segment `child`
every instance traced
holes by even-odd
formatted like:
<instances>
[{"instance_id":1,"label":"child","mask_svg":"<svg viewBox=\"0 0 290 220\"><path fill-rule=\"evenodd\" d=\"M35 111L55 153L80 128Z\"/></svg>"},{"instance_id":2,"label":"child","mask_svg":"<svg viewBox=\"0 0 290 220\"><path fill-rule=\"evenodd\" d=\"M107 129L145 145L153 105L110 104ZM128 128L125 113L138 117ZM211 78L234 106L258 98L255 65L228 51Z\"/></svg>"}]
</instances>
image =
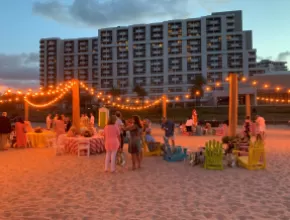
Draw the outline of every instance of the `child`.
<instances>
[{"instance_id":1,"label":"child","mask_svg":"<svg viewBox=\"0 0 290 220\"><path fill-rule=\"evenodd\" d=\"M14 147L16 143L16 138L15 125L12 126L12 131L11 131L9 139L10 141L10 147L13 148L14 148Z\"/></svg>"}]
</instances>

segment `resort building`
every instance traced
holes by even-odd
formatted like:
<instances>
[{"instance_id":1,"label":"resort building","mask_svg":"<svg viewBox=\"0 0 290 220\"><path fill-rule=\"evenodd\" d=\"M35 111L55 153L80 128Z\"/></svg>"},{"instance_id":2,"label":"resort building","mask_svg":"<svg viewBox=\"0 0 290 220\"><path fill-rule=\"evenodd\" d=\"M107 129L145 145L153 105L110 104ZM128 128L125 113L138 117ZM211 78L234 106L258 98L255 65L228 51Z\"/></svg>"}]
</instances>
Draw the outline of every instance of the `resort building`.
<instances>
[{"instance_id":1,"label":"resort building","mask_svg":"<svg viewBox=\"0 0 290 220\"><path fill-rule=\"evenodd\" d=\"M151 98L159 97L163 94L168 94L169 98L180 96L180 100L185 99L184 95L190 91L195 76L202 75L213 88L205 91L204 99L211 98L212 90L224 90L227 86L225 80L232 71L246 77L265 72L256 64L256 52L252 44L252 31L243 30L242 23L242 11L217 12L203 17L180 20L173 20L149 24L139 24L122 27L105 28L98 31L98 38L63 39L53 38L40 40L40 84L44 87L75 78L82 80L100 91L110 91L113 87L118 88L130 96L134 87L139 85L145 88ZM221 84L215 88L216 83Z\"/></svg>"}]
</instances>

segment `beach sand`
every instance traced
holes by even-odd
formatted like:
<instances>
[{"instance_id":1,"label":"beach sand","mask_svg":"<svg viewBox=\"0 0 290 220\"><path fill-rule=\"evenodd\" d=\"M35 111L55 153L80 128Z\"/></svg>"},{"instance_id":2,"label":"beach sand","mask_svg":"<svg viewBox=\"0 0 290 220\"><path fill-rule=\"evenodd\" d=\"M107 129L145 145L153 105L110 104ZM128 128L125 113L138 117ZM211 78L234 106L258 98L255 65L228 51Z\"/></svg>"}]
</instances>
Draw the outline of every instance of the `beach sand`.
<instances>
[{"instance_id":1,"label":"beach sand","mask_svg":"<svg viewBox=\"0 0 290 220\"><path fill-rule=\"evenodd\" d=\"M191 167L183 162L173 163L164 162L160 157L145 157L143 163L143 168L135 171L130 170L130 160L127 161L128 169L119 167L117 174L104 173L104 154L90 157L78 157L73 155L55 156L53 149L37 149L11 150L4 152L0 152L0 220L19 220L66 219L71 220L75 219L134 220L140 219L147 220L166 220L171 219L178 220L227 219L231 220L256 219L290 219L290 134L290 128L270 127L267 132L266 142L267 160L267 169L263 171L250 171L240 168L226 168L222 171L211 171L198 167ZM210 139L220 139L220 137L207 136L203 137L188 137L176 135L177 144L188 147L193 151ZM156 128L152 132L158 141L162 139L162 131Z\"/></svg>"}]
</instances>

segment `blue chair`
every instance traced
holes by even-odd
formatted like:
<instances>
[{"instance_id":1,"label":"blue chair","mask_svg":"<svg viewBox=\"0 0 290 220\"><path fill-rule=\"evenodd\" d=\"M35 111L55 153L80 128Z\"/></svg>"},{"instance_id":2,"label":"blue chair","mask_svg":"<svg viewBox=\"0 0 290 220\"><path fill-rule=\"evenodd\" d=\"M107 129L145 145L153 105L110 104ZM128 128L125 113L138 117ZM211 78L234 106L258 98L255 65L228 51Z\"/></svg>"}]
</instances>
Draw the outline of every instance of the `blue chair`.
<instances>
[{"instance_id":1,"label":"blue chair","mask_svg":"<svg viewBox=\"0 0 290 220\"><path fill-rule=\"evenodd\" d=\"M179 147L181 146L176 147L174 151L173 150L170 146L166 146L165 153L163 157L165 161L171 162L184 161L184 160L187 156L187 149L185 148Z\"/></svg>"}]
</instances>

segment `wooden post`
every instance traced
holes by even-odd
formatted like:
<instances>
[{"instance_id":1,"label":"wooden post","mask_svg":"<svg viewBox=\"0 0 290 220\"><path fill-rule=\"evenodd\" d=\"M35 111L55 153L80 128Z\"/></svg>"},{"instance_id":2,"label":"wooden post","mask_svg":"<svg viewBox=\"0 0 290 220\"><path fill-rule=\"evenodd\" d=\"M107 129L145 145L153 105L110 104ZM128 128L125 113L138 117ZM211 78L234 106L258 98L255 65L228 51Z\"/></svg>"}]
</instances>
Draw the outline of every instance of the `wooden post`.
<instances>
[{"instance_id":1,"label":"wooden post","mask_svg":"<svg viewBox=\"0 0 290 220\"><path fill-rule=\"evenodd\" d=\"M162 116L166 118L167 116L167 97L165 94L162 98Z\"/></svg>"},{"instance_id":2,"label":"wooden post","mask_svg":"<svg viewBox=\"0 0 290 220\"><path fill-rule=\"evenodd\" d=\"M246 111L246 118L248 115L251 119L251 99L250 94L246 94L245 97Z\"/></svg>"},{"instance_id":3,"label":"wooden post","mask_svg":"<svg viewBox=\"0 0 290 220\"><path fill-rule=\"evenodd\" d=\"M235 136L237 131L238 117L238 75L234 73L230 73L229 78L229 136Z\"/></svg>"},{"instance_id":4,"label":"wooden post","mask_svg":"<svg viewBox=\"0 0 290 220\"><path fill-rule=\"evenodd\" d=\"M29 121L29 106L28 101L27 103L24 99L24 121Z\"/></svg>"},{"instance_id":5,"label":"wooden post","mask_svg":"<svg viewBox=\"0 0 290 220\"><path fill-rule=\"evenodd\" d=\"M73 82L72 91L72 117L73 125L76 129L76 132L79 133L80 131L80 95L79 82L80 81L76 80Z\"/></svg>"}]
</instances>

